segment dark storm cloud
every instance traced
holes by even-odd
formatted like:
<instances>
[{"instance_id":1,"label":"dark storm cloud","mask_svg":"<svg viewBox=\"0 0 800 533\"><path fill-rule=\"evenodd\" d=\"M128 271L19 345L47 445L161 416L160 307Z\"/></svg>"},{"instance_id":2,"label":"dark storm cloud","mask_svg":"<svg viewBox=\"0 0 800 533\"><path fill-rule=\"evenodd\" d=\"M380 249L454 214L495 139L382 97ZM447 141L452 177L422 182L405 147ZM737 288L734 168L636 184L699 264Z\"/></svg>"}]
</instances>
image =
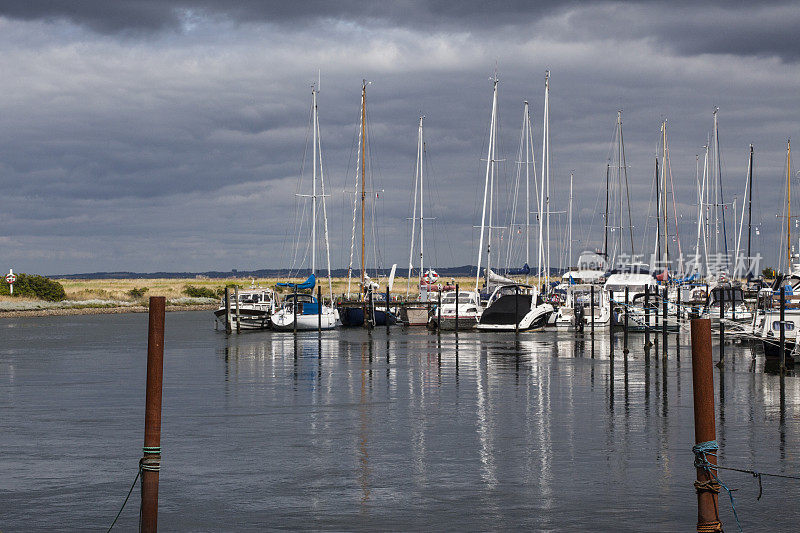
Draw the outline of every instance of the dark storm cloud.
<instances>
[{"instance_id":1,"label":"dark storm cloud","mask_svg":"<svg viewBox=\"0 0 800 533\"><path fill-rule=\"evenodd\" d=\"M309 0L302 2L267 2L255 0L121 0L113 2L94 0L67 2L8 0L0 4L0 15L25 20L48 20L63 19L109 34L180 30L197 17L214 17L241 23L287 23L302 25L324 20L352 21L394 27L435 29L439 30L468 29L473 32L523 31L546 15L569 15L569 29L580 34L604 33L619 38L651 38L683 54L718 53L753 55L774 55L789 60L797 60L800 49L797 28L800 23L800 12L794 2L777 1L759 2L719 1L705 2L646 0L630 2L597 1L593 2L573 2L512 0L503 2L426 0L402 0L390 2L378 2L367 0Z\"/></svg>"},{"instance_id":2,"label":"dark storm cloud","mask_svg":"<svg viewBox=\"0 0 800 533\"><path fill-rule=\"evenodd\" d=\"M482 190L491 87L487 79L497 64L500 75L500 152L503 158L497 214L503 224L515 163L523 99L530 100L539 162L544 70L553 71L551 101L553 210L565 210L569 171L575 169L576 249L600 244L598 206L617 109L623 108L637 247L649 247L644 238L659 122L669 117L672 161L685 250L694 246L695 160L711 127L711 109L718 104L728 198L741 195L748 144L756 144L757 196L765 251L777 249L777 231L766 231L780 205L785 139L800 129L796 98L800 84L790 28L796 14L786 3L761 6L653 2L572 4L403 2L326 2L313 3L197 2L2 2L0 10L0 189L0 256L18 268L48 273L105 270L190 270L279 267L291 262L297 183L307 145L311 84L322 69L320 108L334 267L347 266L351 232L353 189L360 79L372 80L368 95L379 231L385 264L406 264L417 116L424 112L429 162L429 244L431 265L475 263ZM559 215L551 240L554 252L562 242L564 215Z\"/></svg>"}]
</instances>

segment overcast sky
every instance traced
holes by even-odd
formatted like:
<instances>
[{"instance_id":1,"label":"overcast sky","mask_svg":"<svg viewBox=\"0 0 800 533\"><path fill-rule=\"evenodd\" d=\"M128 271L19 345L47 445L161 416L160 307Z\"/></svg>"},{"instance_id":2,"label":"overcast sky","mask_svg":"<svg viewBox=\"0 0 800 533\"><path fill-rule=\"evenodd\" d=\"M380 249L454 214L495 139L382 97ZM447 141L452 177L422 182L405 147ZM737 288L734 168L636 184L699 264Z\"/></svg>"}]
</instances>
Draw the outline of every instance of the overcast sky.
<instances>
[{"instance_id":1,"label":"overcast sky","mask_svg":"<svg viewBox=\"0 0 800 533\"><path fill-rule=\"evenodd\" d=\"M0 269L47 274L104 271L199 271L303 266L304 249L294 256L297 191L307 143L312 84L321 72L319 105L333 267L346 267L349 259L356 135L362 78L369 80L368 109L377 229L383 265L407 265L412 184L418 116L424 113L428 170L426 262L441 267L475 263L489 116L494 68L499 74L499 166L498 217L503 222L514 175L524 99L530 100L538 163L540 157L545 70L551 70L551 210L566 210L570 170L575 170L575 257L580 249L601 246L605 170L618 109L622 109L637 248L652 249L643 239L661 119L668 118L671 160L684 254L693 252L695 237L695 161L712 129L712 109L718 106L726 201L743 197L749 143L755 146L754 222L760 226L753 249L775 263L784 190L786 140L800 132L799 8L794 3L596 2L420 2L266 2L242 0L108 1L47 2L4 0L0 12ZM554 259L561 245L564 215L553 215L551 242ZM308 193L308 157L300 192ZM731 247L734 217L727 219Z\"/></svg>"}]
</instances>

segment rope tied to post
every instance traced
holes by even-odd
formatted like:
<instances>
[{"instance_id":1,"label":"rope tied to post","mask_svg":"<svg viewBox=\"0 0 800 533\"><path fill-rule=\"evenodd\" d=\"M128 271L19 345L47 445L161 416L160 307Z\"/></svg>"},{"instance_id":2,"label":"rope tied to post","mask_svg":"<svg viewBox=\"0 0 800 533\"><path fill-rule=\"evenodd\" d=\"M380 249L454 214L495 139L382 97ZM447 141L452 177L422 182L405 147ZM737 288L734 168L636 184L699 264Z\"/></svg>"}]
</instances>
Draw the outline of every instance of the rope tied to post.
<instances>
[{"instance_id":1,"label":"rope tied to post","mask_svg":"<svg viewBox=\"0 0 800 533\"><path fill-rule=\"evenodd\" d=\"M716 453L719 447L717 440L698 443L691 448L695 456L694 464L695 468L702 469L709 475L710 479L705 482L695 481L695 487L698 493L703 492L708 492L719 493L722 486L727 492L730 499L733 512L739 531L742 531L735 505L735 500L731 489L718 477L717 472L718 466L709 462L707 456L717 457ZM721 529L712 529L711 531L721 531ZM707 527L714 524L706 524Z\"/></svg>"},{"instance_id":2,"label":"rope tied to post","mask_svg":"<svg viewBox=\"0 0 800 533\"><path fill-rule=\"evenodd\" d=\"M152 471L156 472L160 471L160 462L161 446L157 447L143 447L143 453L145 454L139 461L137 473L135 478L121 507L114 520L107 531L110 532L118 520L128 501L138 481L142 475L143 471ZM157 457L148 457L148 455L157 455Z\"/></svg>"}]
</instances>

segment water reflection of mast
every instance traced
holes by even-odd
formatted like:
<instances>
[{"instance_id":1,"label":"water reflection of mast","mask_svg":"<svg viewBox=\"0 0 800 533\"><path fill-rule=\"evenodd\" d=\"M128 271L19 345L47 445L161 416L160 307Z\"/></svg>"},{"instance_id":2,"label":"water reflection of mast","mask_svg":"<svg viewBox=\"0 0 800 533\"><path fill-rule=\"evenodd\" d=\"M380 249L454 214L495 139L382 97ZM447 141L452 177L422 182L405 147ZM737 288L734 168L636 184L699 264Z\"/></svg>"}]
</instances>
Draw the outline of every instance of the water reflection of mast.
<instances>
[{"instance_id":1,"label":"water reflection of mast","mask_svg":"<svg viewBox=\"0 0 800 533\"><path fill-rule=\"evenodd\" d=\"M359 417L360 421L359 432L358 451L360 468L359 481L362 491L361 506L361 512L365 513L367 509L366 505L370 498L370 487L369 480L370 470L368 462L368 445L369 415L366 385L367 387L366 350L366 346L362 343L361 357Z\"/></svg>"},{"instance_id":2,"label":"water reflection of mast","mask_svg":"<svg viewBox=\"0 0 800 533\"><path fill-rule=\"evenodd\" d=\"M487 363L488 355L485 351L481 350L484 353L479 353L479 364L475 365L476 375L476 404L477 426L480 445L480 458L483 469L482 478L492 489L497 483L494 460L492 453L491 438L487 421L487 411L485 394L483 380L488 373Z\"/></svg>"}]
</instances>

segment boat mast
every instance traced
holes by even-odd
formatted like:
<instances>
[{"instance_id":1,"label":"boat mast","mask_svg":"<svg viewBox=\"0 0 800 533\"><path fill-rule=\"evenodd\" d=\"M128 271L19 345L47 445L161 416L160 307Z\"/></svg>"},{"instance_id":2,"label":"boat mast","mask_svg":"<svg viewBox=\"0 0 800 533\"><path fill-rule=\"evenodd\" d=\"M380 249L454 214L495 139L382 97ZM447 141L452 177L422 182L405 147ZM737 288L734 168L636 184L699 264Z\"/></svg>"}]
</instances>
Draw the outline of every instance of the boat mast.
<instances>
[{"instance_id":1,"label":"boat mast","mask_svg":"<svg viewBox=\"0 0 800 533\"><path fill-rule=\"evenodd\" d=\"M751 234L752 212L752 195L753 167L753 145L750 143L749 171L748 190L749 194L748 199L748 237L747 246L748 268L748 276L750 275L751 265Z\"/></svg>"},{"instance_id":2,"label":"boat mast","mask_svg":"<svg viewBox=\"0 0 800 533\"><path fill-rule=\"evenodd\" d=\"M603 255L605 259L608 267L608 242L609 220L609 198L610 176L610 160L607 164L606 177L606 195L605 202L604 225L604 236Z\"/></svg>"},{"instance_id":3,"label":"boat mast","mask_svg":"<svg viewBox=\"0 0 800 533\"><path fill-rule=\"evenodd\" d=\"M703 199L704 189L701 185L699 175L699 154L696 154L696 180L698 204L697 221L697 228L696 249L694 261L694 268L698 271L700 270L698 265L700 260L700 240L703 223Z\"/></svg>"},{"instance_id":4,"label":"boat mast","mask_svg":"<svg viewBox=\"0 0 800 533\"><path fill-rule=\"evenodd\" d=\"M418 135L417 157L416 162L414 178L414 189L413 198L411 238L408 269L407 288L407 292L406 296L408 296L410 291L410 281L413 269L413 257L416 228L416 215L417 201L419 186L420 158L420 154L419 139L421 135L421 127L422 117L420 117L420 123ZM422 275L422 271L420 271L420 278Z\"/></svg>"},{"instance_id":5,"label":"boat mast","mask_svg":"<svg viewBox=\"0 0 800 533\"><path fill-rule=\"evenodd\" d=\"M312 225L311 248L311 274L316 276L316 230L317 224L316 220L317 214L317 197L316 193L317 171L317 142L318 128L317 115L317 93L316 86L312 86L312 120L313 124L312 129L313 160L312 169Z\"/></svg>"},{"instance_id":6,"label":"boat mast","mask_svg":"<svg viewBox=\"0 0 800 533\"><path fill-rule=\"evenodd\" d=\"M570 171L570 188L569 201L569 205L568 240L568 246L567 269L572 267L571 261L572 253L572 243L573 237L572 233L573 201L573 184L574 172Z\"/></svg>"},{"instance_id":7,"label":"boat mast","mask_svg":"<svg viewBox=\"0 0 800 533\"><path fill-rule=\"evenodd\" d=\"M550 73L548 69L545 74L545 94L543 120L542 166L542 177L543 181L540 196L540 202L539 211L540 215L539 232L539 268L538 270L540 281L543 275L545 282L545 288L549 283L549 170L549 79ZM541 217L546 217L543 225ZM545 240L547 240L547 247L545 250ZM546 224L546 235L544 234L545 228Z\"/></svg>"},{"instance_id":8,"label":"boat mast","mask_svg":"<svg viewBox=\"0 0 800 533\"><path fill-rule=\"evenodd\" d=\"M365 200L366 196L365 185L365 168L366 128L365 118L366 100L366 87L367 83L365 79L362 82L361 131L361 262L360 260L362 290L364 289L365 283Z\"/></svg>"},{"instance_id":9,"label":"boat mast","mask_svg":"<svg viewBox=\"0 0 800 533\"><path fill-rule=\"evenodd\" d=\"M660 195L659 164L658 155L655 156L655 185L656 207L656 221L657 223L656 228L655 251L655 260L656 262L661 255L661 227L660 204ZM657 264L653 264L654 271L657 267Z\"/></svg>"},{"instance_id":10,"label":"boat mast","mask_svg":"<svg viewBox=\"0 0 800 533\"><path fill-rule=\"evenodd\" d=\"M487 199L489 195L490 177L494 152L493 147L494 142L497 101L497 86L499 81L495 72L494 77L489 79L493 82L493 97L492 110L490 122L489 141L489 146L487 154L485 185L484 191L479 244L478 262L477 267L475 292L479 291L481 261L482 257L484 240L484 233L486 229L486 217ZM489 243L487 247L487 263L485 281L488 290L490 241L491 237L491 230L489 230ZM490 219L489 228L491 228L491 214Z\"/></svg>"},{"instance_id":11,"label":"boat mast","mask_svg":"<svg viewBox=\"0 0 800 533\"><path fill-rule=\"evenodd\" d=\"M787 268L786 273L788 274L791 270L792 262L791 245L791 167L791 151L790 140L787 140L787 227Z\"/></svg>"},{"instance_id":12,"label":"boat mast","mask_svg":"<svg viewBox=\"0 0 800 533\"><path fill-rule=\"evenodd\" d=\"M667 187L666 164L666 134L667 122L665 118L662 124L662 154L661 177L661 184L663 193L661 205L663 220L663 236L664 242L662 250L664 269L667 269L669 258L668 227Z\"/></svg>"},{"instance_id":13,"label":"boat mast","mask_svg":"<svg viewBox=\"0 0 800 533\"><path fill-rule=\"evenodd\" d=\"M420 276L424 276L424 190L424 173L423 158L424 154L423 127L423 122L424 116L420 116L419 120L418 139L418 161L419 183L420 213Z\"/></svg>"},{"instance_id":14,"label":"boat mast","mask_svg":"<svg viewBox=\"0 0 800 533\"><path fill-rule=\"evenodd\" d=\"M530 157L531 147L530 130L531 128L530 123L529 104L527 100L524 103L524 133L526 157L525 158L526 186L526 255L525 264L530 265L530 208ZM528 281L528 276L526 273L526 284Z\"/></svg>"}]
</instances>

